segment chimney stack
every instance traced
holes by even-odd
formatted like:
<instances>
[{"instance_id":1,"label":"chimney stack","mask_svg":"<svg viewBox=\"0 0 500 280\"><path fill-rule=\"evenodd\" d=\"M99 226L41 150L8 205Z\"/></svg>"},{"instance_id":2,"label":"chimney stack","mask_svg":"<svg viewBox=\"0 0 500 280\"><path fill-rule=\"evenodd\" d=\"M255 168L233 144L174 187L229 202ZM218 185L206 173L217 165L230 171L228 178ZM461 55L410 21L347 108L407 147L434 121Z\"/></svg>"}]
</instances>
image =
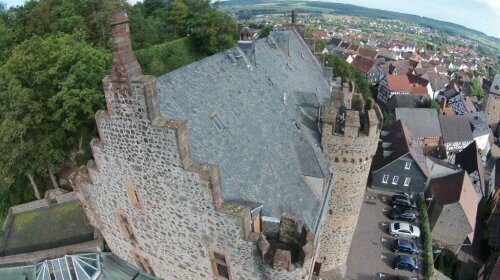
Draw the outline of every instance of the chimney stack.
<instances>
[{"instance_id":1,"label":"chimney stack","mask_svg":"<svg viewBox=\"0 0 500 280\"><path fill-rule=\"evenodd\" d=\"M111 17L111 21L113 44L113 59L111 79L113 81L125 82L130 81L141 74L141 68L136 58L131 46L129 23L128 16L124 10L116 10Z\"/></svg>"},{"instance_id":2,"label":"chimney stack","mask_svg":"<svg viewBox=\"0 0 500 280\"><path fill-rule=\"evenodd\" d=\"M297 15L298 17L297 12L296 10L292 10L292 24L297 24Z\"/></svg>"}]
</instances>

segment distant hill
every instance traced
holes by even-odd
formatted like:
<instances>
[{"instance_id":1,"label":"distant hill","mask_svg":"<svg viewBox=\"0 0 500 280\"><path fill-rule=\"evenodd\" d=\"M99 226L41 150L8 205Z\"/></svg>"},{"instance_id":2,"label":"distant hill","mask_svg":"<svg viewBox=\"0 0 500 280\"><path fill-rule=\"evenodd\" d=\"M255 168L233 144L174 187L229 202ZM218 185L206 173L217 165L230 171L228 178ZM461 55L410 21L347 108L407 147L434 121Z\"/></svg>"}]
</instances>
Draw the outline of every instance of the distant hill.
<instances>
[{"instance_id":1,"label":"distant hill","mask_svg":"<svg viewBox=\"0 0 500 280\"><path fill-rule=\"evenodd\" d=\"M219 3L220 7L223 8L235 9L235 8L255 10L266 10L278 12L288 11L292 8L298 8L299 12L318 11L347 15L367 17L382 19L386 19L399 20L417 24L442 31L452 35L460 35L474 40L490 49L492 53L500 54L500 39L466 27L457 24L409 14L388 11L377 9L373 9L349 4L313 1L298 1L268 0L230 0Z\"/></svg>"}]
</instances>

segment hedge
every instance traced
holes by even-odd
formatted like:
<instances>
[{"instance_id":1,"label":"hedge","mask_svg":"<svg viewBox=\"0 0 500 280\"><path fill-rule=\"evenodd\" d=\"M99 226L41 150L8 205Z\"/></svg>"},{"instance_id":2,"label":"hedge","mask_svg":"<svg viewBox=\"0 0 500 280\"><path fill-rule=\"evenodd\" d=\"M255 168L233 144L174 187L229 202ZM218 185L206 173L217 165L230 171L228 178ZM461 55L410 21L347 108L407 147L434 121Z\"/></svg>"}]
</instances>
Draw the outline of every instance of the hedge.
<instances>
[{"instance_id":1,"label":"hedge","mask_svg":"<svg viewBox=\"0 0 500 280\"><path fill-rule=\"evenodd\" d=\"M432 249L432 239L430 231L429 221L426 202L422 195L417 195L417 201L418 209L420 214L421 228L422 245L423 257L423 273L424 279L431 279L433 272L434 263Z\"/></svg>"}]
</instances>

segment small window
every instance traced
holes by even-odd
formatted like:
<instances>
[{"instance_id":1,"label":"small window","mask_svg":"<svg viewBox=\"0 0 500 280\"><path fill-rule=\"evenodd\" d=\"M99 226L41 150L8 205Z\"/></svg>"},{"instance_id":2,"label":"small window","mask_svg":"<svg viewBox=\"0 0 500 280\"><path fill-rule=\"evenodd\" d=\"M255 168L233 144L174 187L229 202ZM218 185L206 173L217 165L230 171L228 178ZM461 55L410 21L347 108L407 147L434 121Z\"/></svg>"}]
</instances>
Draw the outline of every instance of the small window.
<instances>
[{"instance_id":1,"label":"small window","mask_svg":"<svg viewBox=\"0 0 500 280\"><path fill-rule=\"evenodd\" d=\"M411 162L406 162L405 165L405 169L409 170L411 166Z\"/></svg>"},{"instance_id":2,"label":"small window","mask_svg":"<svg viewBox=\"0 0 500 280\"><path fill-rule=\"evenodd\" d=\"M137 265L141 270L150 274L153 276L155 276L155 274L151 264L149 260L146 258L140 255L139 253L133 252L132 255L134 260Z\"/></svg>"},{"instance_id":3,"label":"small window","mask_svg":"<svg viewBox=\"0 0 500 280\"><path fill-rule=\"evenodd\" d=\"M404 185L405 186L409 186L411 179L412 178L405 178Z\"/></svg>"},{"instance_id":4,"label":"small window","mask_svg":"<svg viewBox=\"0 0 500 280\"><path fill-rule=\"evenodd\" d=\"M231 272L226 253L222 251L218 250L209 249L209 260L210 260L214 276L219 277L219 279L232 279Z\"/></svg>"},{"instance_id":5,"label":"small window","mask_svg":"<svg viewBox=\"0 0 500 280\"><path fill-rule=\"evenodd\" d=\"M136 188L135 184L130 181L127 180L125 183L127 194L129 201L133 207L134 206L136 209L143 210L144 208L142 199L139 193L137 188Z\"/></svg>"},{"instance_id":6,"label":"small window","mask_svg":"<svg viewBox=\"0 0 500 280\"><path fill-rule=\"evenodd\" d=\"M384 175L382 181L382 183L387 183L389 178L389 175Z\"/></svg>"},{"instance_id":7,"label":"small window","mask_svg":"<svg viewBox=\"0 0 500 280\"><path fill-rule=\"evenodd\" d=\"M392 182L392 184L397 185L399 177L400 176L394 176Z\"/></svg>"},{"instance_id":8,"label":"small window","mask_svg":"<svg viewBox=\"0 0 500 280\"><path fill-rule=\"evenodd\" d=\"M214 125L219 132L223 132L225 128L223 124L218 115L214 114L210 118L213 125Z\"/></svg>"},{"instance_id":9,"label":"small window","mask_svg":"<svg viewBox=\"0 0 500 280\"><path fill-rule=\"evenodd\" d=\"M118 210L116 214L118 222L118 225L122 234L125 238L127 240L133 243L137 243L137 240L135 235L131 224L123 211Z\"/></svg>"}]
</instances>

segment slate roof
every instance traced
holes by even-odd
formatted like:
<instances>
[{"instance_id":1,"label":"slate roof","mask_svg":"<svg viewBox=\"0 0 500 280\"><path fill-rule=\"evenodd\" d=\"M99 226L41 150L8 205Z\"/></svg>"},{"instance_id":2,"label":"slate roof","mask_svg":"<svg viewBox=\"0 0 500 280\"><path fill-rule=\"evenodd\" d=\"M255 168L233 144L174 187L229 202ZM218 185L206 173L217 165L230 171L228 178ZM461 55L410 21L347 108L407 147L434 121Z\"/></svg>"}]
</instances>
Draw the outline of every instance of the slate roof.
<instances>
[{"instance_id":1,"label":"slate roof","mask_svg":"<svg viewBox=\"0 0 500 280\"><path fill-rule=\"evenodd\" d=\"M366 58L361 56L356 56L352 62L351 65L359 71L363 73L367 73L373 66L375 63L375 61L371 59Z\"/></svg>"},{"instance_id":2,"label":"slate roof","mask_svg":"<svg viewBox=\"0 0 500 280\"><path fill-rule=\"evenodd\" d=\"M441 205L447 205L455 203L459 203L463 210L467 219L468 223L472 230L472 232L468 234L469 239L472 243L473 240L476 220L477 210L479 202L479 198L477 197L469 177L465 171L460 172L443 177L432 179L429 184L430 187L435 200Z\"/></svg>"},{"instance_id":3,"label":"slate roof","mask_svg":"<svg viewBox=\"0 0 500 280\"><path fill-rule=\"evenodd\" d=\"M499 95L500 95L500 74L496 74L491 84L489 92L492 93Z\"/></svg>"},{"instance_id":4,"label":"slate roof","mask_svg":"<svg viewBox=\"0 0 500 280\"><path fill-rule=\"evenodd\" d=\"M395 109L396 108L418 108L422 106L423 102L423 97L421 96L416 95L400 94L396 94L391 97L390 100L393 100Z\"/></svg>"},{"instance_id":5,"label":"slate roof","mask_svg":"<svg viewBox=\"0 0 500 280\"><path fill-rule=\"evenodd\" d=\"M338 38L332 38L328 43L327 45L334 47L332 48L337 48L342 43L342 39Z\"/></svg>"},{"instance_id":6,"label":"slate roof","mask_svg":"<svg viewBox=\"0 0 500 280\"><path fill-rule=\"evenodd\" d=\"M470 128L469 121L468 117L462 115L458 116L439 116L440 125L444 143L459 142L473 141L472 133Z\"/></svg>"},{"instance_id":7,"label":"slate roof","mask_svg":"<svg viewBox=\"0 0 500 280\"><path fill-rule=\"evenodd\" d=\"M446 176L457 173L462 170L459 166L455 165L443 160L435 158L431 156L427 156L426 159L427 167L429 171L430 175L432 179L441 177Z\"/></svg>"},{"instance_id":8,"label":"slate roof","mask_svg":"<svg viewBox=\"0 0 500 280\"><path fill-rule=\"evenodd\" d=\"M496 207L496 211L491 214L489 224L489 232L488 245L497 249L500 248L500 207ZM499 278L500 276L500 264L499 266Z\"/></svg>"},{"instance_id":9,"label":"slate roof","mask_svg":"<svg viewBox=\"0 0 500 280\"><path fill-rule=\"evenodd\" d=\"M493 280L500 279L500 252L494 252L488 259L484 267L483 274L481 278L478 278L478 280Z\"/></svg>"},{"instance_id":10,"label":"slate roof","mask_svg":"<svg viewBox=\"0 0 500 280\"><path fill-rule=\"evenodd\" d=\"M405 124L415 137L419 138L438 137L442 137L441 129L437 112L435 109L423 108L395 108L395 119L400 120Z\"/></svg>"},{"instance_id":11,"label":"slate roof","mask_svg":"<svg viewBox=\"0 0 500 280\"><path fill-rule=\"evenodd\" d=\"M477 171L479 175L480 184L481 190L475 189L476 193L481 196L485 196L486 194L485 177L484 168L481 157L478 150L477 145L475 141L474 141L464 149L457 154L455 158L455 164L460 165L463 169L467 171L468 174L472 174L473 172Z\"/></svg>"},{"instance_id":12,"label":"slate roof","mask_svg":"<svg viewBox=\"0 0 500 280\"><path fill-rule=\"evenodd\" d=\"M193 159L218 165L220 169L222 194L225 200L244 200L263 204L263 215L279 218L283 212L303 218L311 227L318 217L321 200L305 182L304 175L328 178L328 164L319 147L319 135L311 111L317 114L320 103L330 98L329 82L324 78L322 69L303 41L295 31L272 31L271 36L255 41L255 63L250 62L239 47L209 57L161 76L157 80L161 111L164 117L184 120L188 122L190 148ZM225 128L221 133L210 120L215 114ZM304 102L304 92L307 98Z\"/></svg>"},{"instance_id":13,"label":"slate roof","mask_svg":"<svg viewBox=\"0 0 500 280\"><path fill-rule=\"evenodd\" d=\"M489 134L489 127L486 120L486 117L483 111L478 111L480 112L474 112L465 114L469 119L471 125L472 133L473 137L479 137L484 135Z\"/></svg>"},{"instance_id":14,"label":"slate roof","mask_svg":"<svg viewBox=\"0 0 500 280\"><path fill-rule=\"evenodd\" d=\"M407 154L409 154L416 163L424 175L428 178L429 174L426 164L422 149L416 141L414 141L412 134L400 120L397 120L386 129L384 130L386 135L381 134L381 138L382 142L380 143L375 157L373 161L373 170L376 171L397 159ZM387 149L382 146L383 142L391 144ZM384 157L383 154L384 151L388 151L392 152L388 156Z\"/></svg>"}]
</instances>

